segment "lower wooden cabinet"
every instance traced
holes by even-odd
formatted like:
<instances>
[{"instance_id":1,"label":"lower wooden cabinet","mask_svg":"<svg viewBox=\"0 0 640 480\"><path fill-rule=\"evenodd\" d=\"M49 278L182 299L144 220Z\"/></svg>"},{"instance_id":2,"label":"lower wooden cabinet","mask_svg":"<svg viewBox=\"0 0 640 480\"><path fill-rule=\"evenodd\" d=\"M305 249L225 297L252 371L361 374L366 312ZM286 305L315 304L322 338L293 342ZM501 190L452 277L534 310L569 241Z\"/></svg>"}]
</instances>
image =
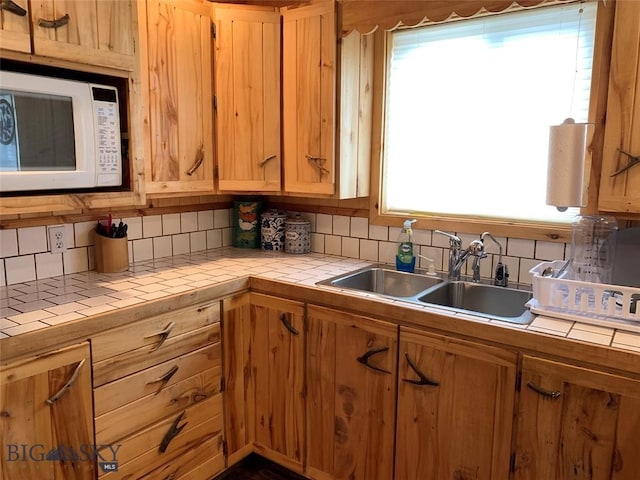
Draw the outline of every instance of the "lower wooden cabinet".
<instances>
[{"instance_id":1,"label":"lower wooden cabinet","mask_svg":"<svg viewBox=\"0 0 640 480\"><path fill-rule=\"evenodd\" d=\"M398 378L398 409L396 433L396 480L426 480L475 479L507 480L509 476L511 436L515 393L517 354L506 350L401 327L400 332L400 358ZM541 476L538 480L556 478Z\"/></svg>"},{"instance_id":2,"label":"lower wooden cabinet","mask_svg":"<svg viewBox=\"0 0 640 480\"><path fill-rule=\"evenodd\" d=\"M640 471L640 381L607 373L528 356L524 356L522 364L522 381L515 440L515 462L513 479L518 480L532 480L545 479L636 480Z\"/></svg>"},{"instance_id":3,"label":"lower wooden cabinet","mask_svg":"<svg viewBox=\"0 0 640 480\"><path fill-rule=\"evenodd\" d=\"M335 310L309 305L307 309L308 334L306 419L307 423L307 475L317 479L390 480L393 475L394 447L394 423L396 407L397 325Z\"/></svg>"},{"instance_id":4,"label":"lower wooden cabinet","mask_svg":"<svg viewBox=\"0 0 640 480\"><path fill-rule=\"evenodd\" d=\"M92 337L94 384L96 444L101 448L98 452L106 452L109 446L117 445L118 471L105 469L98 465L98 476L106 480L127 479L176 479L207 480L224 468L224 434L223 430L221 334L219 301L209 304L190 307L149 318Z\"/></svg>"},{"instance_id":5,"label":"lower wooden cabinet","mask_svg":"<svg viewBox=\"0 0 640 480\"><path fill-rule=\"evenodd\" d=\"M48 480L89 480L94 478L95 465L92 448L94 443L92 411L90 357L89 343L84 343L54 351L48 354L0 366L0 432L1 458L0 479L5 480L29 479ZM114 460L113 456L105 454L105 460Z\"/></svg>"}]
</instances>

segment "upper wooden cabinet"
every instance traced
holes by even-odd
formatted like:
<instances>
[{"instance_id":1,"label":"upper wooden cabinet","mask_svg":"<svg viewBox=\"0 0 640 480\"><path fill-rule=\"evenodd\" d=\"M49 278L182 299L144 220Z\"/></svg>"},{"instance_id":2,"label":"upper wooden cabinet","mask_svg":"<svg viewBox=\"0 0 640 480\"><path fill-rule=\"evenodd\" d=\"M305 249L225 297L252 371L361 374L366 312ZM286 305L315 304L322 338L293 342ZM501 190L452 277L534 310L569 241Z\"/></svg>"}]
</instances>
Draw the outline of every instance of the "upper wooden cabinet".
<instances>
[{"instance_id":1,"label":"upper wooden cabinet","mask_svg":"<svg viewBox=\"0 0 640 480\"><path fill-rule=\"evenodd\" d=\"M614 28L606 119L602 168L599 195L599 210L613 212L640 213L640 164L614 176L610 176L630 163L630 158L618 150L622 150L636 156L640 156L640 21L640 2L624 0L616 2L615 24Z\"/></svg>"},{"instance_id":2,"label":"upper wooden cabinet","mask_svg":"<svg viewBox=\"0 0 640 480\"><path fill-rule=\"evenodd\" d=\"M282 9L283 23L283 116L284 190L289 193L308 194L333 194L335 190L335 131L336 85L336 52L337 48L335 3L331 0L303 7Z\"/></svg>"},{"instance_id":3,"label":"upper wooden cabinet","mask_svg":"<svg viewBox=\"0 0 640 480\"><path fill-rule=\"evenodd\" d=\"M0 45L2 49L28 53L31 53L31 45L29 5L28 0L14 0L13 5L5 7L0 11Z\"/></svg>"},{"instance_id":4,"label":"upper wooden cabinet","mask_svg":"<svg viewBox=\"0 0 640 480\"><path fill-rule=\"evenodd\" d=\"M631 480L637 478L640 467L640 458L636 452L640 443L640 381L611 374L532 357L524 356L522 364L522 377L515 442L514 480L563 479L594 479Z\"/></svg>"},{"instance_id":5,"label":"upper wooden cabinet","mask_svg":"<svg viewBox=\"0 0 640 480\"><path fill-rule=\"evenodd\" d=\"M413 329L400 327L400 358L398 378L398 405L396 443L395 480L474 478L505 480L509 478L510 444L515 392L517 354L506 350L442 336L429 334Z\"/></svg>"},{"instance_id":6,"label":"upper wooden cabinet","mask_svg":"<svg viewBox=\"0 0 640 480\"><path fill-rule=\"evenodd\" d=\"M148 140L145 173L147 194L193 194L210 193L214 192L213 173L213 139L212 32L211 5L197 1L179 1L149 0L146 4L145 18L141 18L142 30L141 36L148 42L141 49L143 90L149 110L145 125Z\"/></svg>"},{"instance_id":7,"label":"upper wooden cabinet","mask_svg":"<svg viewBox=\"0 0 640 480\"><path fill-rule=\"evenodd\" d=\"M9 50L36 54L36 55L130 71L136 68L135 44L136 28L136 12L134 0L44 0L29 3L25 0L18 0L14 6L2 6L2 48ZM30 27L33 32L33 51L31 47ZM22 15L21 7L26 14Z\"/></svg>"},{"instance_id":8,"label":"upper wooden cabinet","mask_svg":"<svg viewBox=\"0 0 640 480\"><path fill-rule=\"evenodd\" d=\"M247 8L216 5L214 11L216 30L215 67L216 89L218 188L222 191L242 191L279 192L281 188L281 111L280 106L281 90L280 13L272 9L255 7Z\"/></svg>"},{"instance_id":9,"label":"upper wooden cabinet","mask_svg":"<svg viewBox=\"0 0 640 480\"><path fill-rule=\"evenodd\" d=\"M3 447L0 456L1 463L0 476L1 480L26 479L53 480L61 479L94 480L95 458L87 453L87 449L94 445L89 342L80 344L21 361L0 366L0 441ZM102 458L102 462L118 462L115 452L106 450Z\"/></svg>"}]
</instances>

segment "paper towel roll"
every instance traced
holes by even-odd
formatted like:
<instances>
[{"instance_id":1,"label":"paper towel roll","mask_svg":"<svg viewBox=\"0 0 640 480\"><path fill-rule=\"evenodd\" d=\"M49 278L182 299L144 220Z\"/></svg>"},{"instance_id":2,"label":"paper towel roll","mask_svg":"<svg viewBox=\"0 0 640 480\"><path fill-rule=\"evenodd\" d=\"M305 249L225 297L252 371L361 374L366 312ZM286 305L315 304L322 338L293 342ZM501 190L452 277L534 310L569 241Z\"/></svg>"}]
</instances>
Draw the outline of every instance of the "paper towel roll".
<instances>
[{"instance_id":1,"label":"paper towel roll","mask_svg":"<svg viewBox=\"0 0 640 480\"><path fill-rule=\"evenodd\" d=\"M581 123L575 123L573 119L566 119L562 125L550 126L547 183L547 190L546 203L562 209L569 207L586 206L586 199L584 181L585 156L587 136L587 124Z\"/></svg>"}]
</instances>

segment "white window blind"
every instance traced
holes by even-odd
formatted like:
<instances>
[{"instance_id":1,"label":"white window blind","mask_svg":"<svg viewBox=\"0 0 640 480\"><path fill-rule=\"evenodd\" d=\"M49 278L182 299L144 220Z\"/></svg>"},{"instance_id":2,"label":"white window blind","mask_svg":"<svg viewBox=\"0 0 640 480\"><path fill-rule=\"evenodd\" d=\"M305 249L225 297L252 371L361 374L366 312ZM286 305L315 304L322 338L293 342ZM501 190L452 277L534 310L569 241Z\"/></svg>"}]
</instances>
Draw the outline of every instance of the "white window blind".
<instances>
[{"instance_id":1,"label":"white window blind","mask_svg":"<svg viewBox=\"0 0 640 480\"><path fill-rule=\"evenodd\" d=\"M505 218L549 222L571 221L578 209L560 213L553 207L545 205L549 126L559 124L569 116L580 122L587 122L595 29L596 2L533 9L392 32L390 38L385 118L382 202L384 212L405 212Z\"/></svg>"}]
</instances>

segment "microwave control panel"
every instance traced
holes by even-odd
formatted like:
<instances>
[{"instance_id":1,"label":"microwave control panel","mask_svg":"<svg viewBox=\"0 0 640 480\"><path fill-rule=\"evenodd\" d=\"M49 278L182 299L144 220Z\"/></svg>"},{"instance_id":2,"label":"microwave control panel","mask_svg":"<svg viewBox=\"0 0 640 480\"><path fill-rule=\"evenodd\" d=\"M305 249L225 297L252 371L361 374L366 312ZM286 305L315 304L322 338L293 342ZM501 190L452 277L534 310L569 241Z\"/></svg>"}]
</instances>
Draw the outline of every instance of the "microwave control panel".
<instances>
[{"instance_id":1,"label":"microwave control panel","mask_svg":"<svg viewBox=\"0 0 640 480\"><path fill-rule=\"evenodd\" d=\"M122 181L122 167L119 113L116 89L92 86L92 91L96 129L96 141L97 157L96 182L97 186L103 186L120 185Z\"/></svg>"}]
</instances>

